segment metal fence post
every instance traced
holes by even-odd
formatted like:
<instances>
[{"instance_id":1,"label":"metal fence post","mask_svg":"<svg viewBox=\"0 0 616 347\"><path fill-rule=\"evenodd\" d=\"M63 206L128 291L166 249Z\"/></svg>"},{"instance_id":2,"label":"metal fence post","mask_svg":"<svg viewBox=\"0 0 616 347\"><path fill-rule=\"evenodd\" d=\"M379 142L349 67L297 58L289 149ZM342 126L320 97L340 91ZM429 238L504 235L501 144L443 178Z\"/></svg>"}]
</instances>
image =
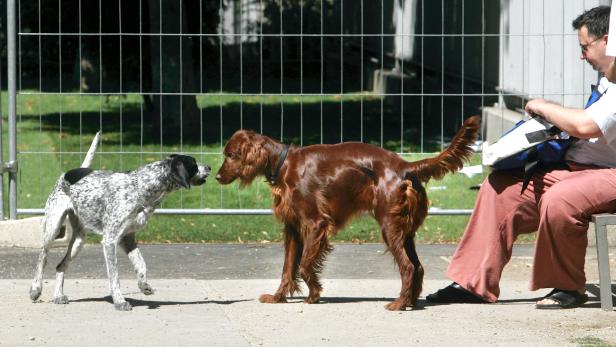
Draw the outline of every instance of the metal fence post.
<instances>
[{"instance_id":1,"label":"metal fence post","mask_svg":"<svg viewBox=\"0 0 616 347\"><path fill-rule=\"evenodd\" d=\"M0 221L4 220L4 175L3 170L0 170ZM0 163L3 163L3 157L4 159L3 151L4 147L3 146L3 129L2 125L3 121L2 107L1 96L0 99ZM0 59L0 91L2 84L2 59Z\"/></svg>"},{"instance_id":2,"label":"metal fence post","mask_svg":"<svg viewBox=\"0 0 616 347\"><path fill-rule=\"evenodd\" d=\"M15 21L16 11L15 0L7 0L7 42L8 50L7 54L8 96L8 124L9 146L9 163L3 163L3 171L9 171L9 219L16 219L17 213L17 177L16 144L16 52L16 19Z\"/></svg>"}]
</instances>

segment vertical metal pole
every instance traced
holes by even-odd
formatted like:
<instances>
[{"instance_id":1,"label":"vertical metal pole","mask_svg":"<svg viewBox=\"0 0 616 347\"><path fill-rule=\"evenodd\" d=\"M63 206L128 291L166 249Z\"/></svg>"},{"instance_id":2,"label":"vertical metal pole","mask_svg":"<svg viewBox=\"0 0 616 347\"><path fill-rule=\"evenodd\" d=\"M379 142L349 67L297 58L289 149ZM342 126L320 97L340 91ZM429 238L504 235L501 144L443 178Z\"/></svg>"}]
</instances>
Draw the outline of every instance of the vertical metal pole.
<instances>
[{"instance_id":1,"label":"vertical metal pole","mask_svg":"<svg viewBox=\"0 0 616 347\"><path fill-rule=\"evenodd\" d=\"M613 311L611 283L607 233L607 225L612 225L613 221L613 216L608 214L604 215L593 215L592 219L595 224L596 247L597 255L599 277L601 309L605 311Z\"/></svg>"},{"instance_id":2,"label":"vertical metal pole","mask_svg":"<svg viewBox=\"0 0 616 347\"><path fill-rule=\"evenodd\" d=\"M8 113L9 157L10 164L16 165L16 74L16 23L15 18L16 14L15 7L15 0L7 0L7 33L8 55L8 64L7 68L8 76ZM9 219L16 219L17 211L17 181L17 175L16 170L9 171Z\"/></svg>"},{"instance_id":3,"label":"vertical metal pole","mask_svg":"<svg viewBox=\"0 0 616 347\"><path fill-rule=\"evenodd\" d=\"M0 221L4 220L4 173L0 170ZM4 163L3 156L3 145L2 118L3 120L1 97L0 99L0 163ZM0 91L2 84L2 61L0 58Z\"/></svg>"}]
</instances>

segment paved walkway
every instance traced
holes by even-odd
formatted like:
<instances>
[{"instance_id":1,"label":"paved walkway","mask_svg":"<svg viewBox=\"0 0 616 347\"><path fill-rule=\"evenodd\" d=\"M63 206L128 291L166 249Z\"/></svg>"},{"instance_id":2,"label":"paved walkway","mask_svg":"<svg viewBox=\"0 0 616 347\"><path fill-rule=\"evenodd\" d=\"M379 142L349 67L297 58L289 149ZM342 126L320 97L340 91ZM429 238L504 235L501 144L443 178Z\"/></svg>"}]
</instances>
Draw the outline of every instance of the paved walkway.
<instances>
[{"instance_id":1,"label":"paved walkway","mask_svg":"<svg viewBox=\"0 0 616 347\"><path fill-rule=\"evenodd\" d=\"M527 292L526 287L532 259L532 246L516 247L513 259L503 275L501 301L496 304L474 305L430 305L423 297L448 283L442 275L454 247L449 245L423 245L417 250L427 270L424 288L417 310L390 313L382 307L397 295L400 283L390 255L384 253L381 244L352 245L340 243L328 259L323 277L324 291L320 305L305 305L300 297L291 299L289 304L271 305L261 304L256 299L261 293L270 293L277 287L282 261L282 247L278 244L252 245L144 245L142 251L148 265L150 282L157 291L152 297L139 294L127 258L120 256L120 263L123 293L135 308L130 312L116 312L111 304L100 246L87 246L68 270L65 291L71 301L68 305L51 304L54 282L53 269L63 253L53 249L46 273L41 303L31 303L27 295L37 250L0 247L0 345L15 346L151 345L162 346L329 346L448 345L537 345L546 346L616 344L616 312L603 312L595 295L599 289L589 284L591 300L583 308L552 312L533 309L533 302L547 291ZM597 283L596 260L592 251L587 258L588 283Z\"/></svg>"}]
</instances>

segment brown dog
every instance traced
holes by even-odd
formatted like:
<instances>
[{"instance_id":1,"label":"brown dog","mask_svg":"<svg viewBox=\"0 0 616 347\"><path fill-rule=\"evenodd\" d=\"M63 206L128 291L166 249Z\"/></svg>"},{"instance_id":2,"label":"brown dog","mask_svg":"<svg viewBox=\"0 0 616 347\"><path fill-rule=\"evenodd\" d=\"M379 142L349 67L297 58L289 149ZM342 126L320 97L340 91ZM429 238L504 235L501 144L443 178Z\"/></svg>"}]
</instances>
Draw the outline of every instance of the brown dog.
<instances>
[{"instance_id":1,"label":"brown dog","mask_svg":"<svg viewBox=\"0 0 616 347\"><path fill-rule=\"evenodd\" d=\"M309 288L307 303L318 303L322 289L319 276L325 257L332 248L328 242L328 236L336 234L350 218L361 213L370 213L380 225L383 239L398 265L402 281L402 287L399 298L385 306L390 310L404 310L409 304L414 306L422 289L423 269L416 253L414 240L415 232L425 219L428 209L428 202L425 190L422 185L431 178L440 179L447 173L460 169L473 152L471 148L479 132L480 118L476 116L466 120L447 149L435 157L414 162L407 162L396 154L368 144L352 142L329 145L314 145L305 147L287 146L266 136L244 130L237 131L226 144L224 151L225 159L215 178L222 184L228 184L239 178L241 186L249 184L258 176L265 176L271 186L273 197L273 213L284 225L285 255L281 284L274 295L265 294L260 297L260 301L266 303L286 302L286 296L297 292L300 276Z\"/></svg>"}]
</instances>

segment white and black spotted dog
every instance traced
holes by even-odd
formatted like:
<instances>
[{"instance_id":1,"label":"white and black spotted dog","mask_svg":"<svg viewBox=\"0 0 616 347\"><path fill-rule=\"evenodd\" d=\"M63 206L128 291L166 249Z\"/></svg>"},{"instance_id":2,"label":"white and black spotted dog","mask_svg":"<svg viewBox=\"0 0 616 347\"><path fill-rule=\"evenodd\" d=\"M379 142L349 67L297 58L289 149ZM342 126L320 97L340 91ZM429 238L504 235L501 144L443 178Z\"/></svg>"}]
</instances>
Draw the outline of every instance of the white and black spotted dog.
<instances>
[{"instance_id":1,"label":"white and black spotted dog","mask_svg":"<svg viewBox=\"0 0 616 347\"><path fill-rule=\"evenodd\" d=\"M43 243L30 292L31 299L35 301L40 297L42 290L42 276L51 242L57 237L67 219L73 231L66 255L56 268L56 286L54 296L54 304L68 304L68 298L63 292L64 273L72 259L78 254L84 243L86 229L102 235L102 243L113 302L116 309L125 311L132 309L131 305L125 300L120 290L116 256L118 245L126 252L137 274L139 290L146 295L153 294L153 288L147 283L145 263L136 243L135 233L145 225L157 206L167 194L180 189L204 184L211 171L210 167L198 165L193 157L182 155L172 155L166 159L149 164L129 172L96 171L88 168L97 145L97 135L81 168L70 170L60 177L46 203L43 224Z\"/></svg>"}]
</instances>

